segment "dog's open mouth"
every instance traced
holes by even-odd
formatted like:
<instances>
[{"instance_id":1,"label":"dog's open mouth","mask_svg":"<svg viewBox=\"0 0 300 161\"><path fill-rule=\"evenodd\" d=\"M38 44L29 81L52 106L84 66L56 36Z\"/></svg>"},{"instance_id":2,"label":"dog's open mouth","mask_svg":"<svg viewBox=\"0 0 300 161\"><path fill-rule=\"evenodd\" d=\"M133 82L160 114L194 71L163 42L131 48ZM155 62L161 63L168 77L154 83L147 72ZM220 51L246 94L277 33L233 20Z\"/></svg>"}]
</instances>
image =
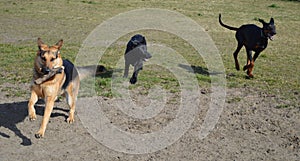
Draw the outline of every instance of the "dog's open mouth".
<instances>
[{"instance_id":1,"label":"dog's open mouth","mask_svg":"<svg viewBox=\"0 0 300 161\"><path fill-rule=\"evenodd\" d=\"M269 33L267 34L269 39L272 41L274 40L274 37L276 33L270 32L272 33Z\"/></svg>"},{"instance_id":2,"label":"dog's open mouth","mask_svg":"<svg viewBox=\"0 0 300 161\"><path fill-rule=\"evenodd\" d=\"M274 35L269 35L268 37L272 42L274 39Z\"/></svg>"}]
</instances>

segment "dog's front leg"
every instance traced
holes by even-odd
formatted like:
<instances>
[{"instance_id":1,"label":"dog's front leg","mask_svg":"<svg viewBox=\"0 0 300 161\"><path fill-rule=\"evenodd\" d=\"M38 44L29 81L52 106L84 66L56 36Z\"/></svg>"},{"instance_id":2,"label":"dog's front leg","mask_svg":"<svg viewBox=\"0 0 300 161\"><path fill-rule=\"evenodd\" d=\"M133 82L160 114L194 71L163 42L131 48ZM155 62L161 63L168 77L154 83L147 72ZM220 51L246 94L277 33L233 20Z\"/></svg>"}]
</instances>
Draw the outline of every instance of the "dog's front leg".
<instances>
[{"instance_id":1,"label":"dog's front leg","mask_svg":"<svg viewBox=\"0 0 300 161\"><path fill-rule=\"evenodd\" d=\"M254 66L254 64L253 59L250 63L249 68L248 66L247 75L250 77L248 78L253 78L254 77L252 73Z\"/></svg>"},{"instance_id":2,"label":"dog's front leg","mask_svg":"<svg viewBox=\"0 0 300 161\"><path fill-rule=\"evenodd\" d=\"M28 106L28 110L29 120L31 121L36 120L36 112L34 106L35 104L38 100L38 95L35 90L34 87L32 87L30 101L29 99Z\"/></svg>"},{"instance_id":3,"label":"dog's front leg","mask_svg":"<svg viewBox=\"0 0 300 161\"><path fill-rule=\"evenodd\" d=\"M139 71L143 69L143 61L141 60L136 64L135 64L134 68L134 72L130 80L131 85L132 84L135 84L137 81L137 79Z\"/></svg>"},{"instance_id":4,"label":"dog's front leg","mask_svg":"<svg viewBox=\"0 0 300 161\"><path fill-rule=\"evenodd\" d=\"M252 51L250 50L245 51L247 52L247 63L243 68L244 71L248 69L250 66L253 59L252 58Z\"/></svg>"},{"instance_id":5,"label":"dog's front leg","mask_svg":"<svg viewBox=\"0 0 300 161\"><path fill-rule=\"evenodd\" d=\"M252 56L252 51L248 49L246 49L247 51L247 59L248 57L247 65L244 66L244 70L248 69L247 70L247 75L251 78L253 78L253 74L252 73L254 66L254 60Z\"/></svg>"},{"instance_id":6,"label":"dog's front leg","mask_svg":"<svg viewBox=\"0 0 300 161\"><path fill-rule=\"evenodd\" d=\"M130 64L126 62L125 63L125 68L123 77L126 78L128 77L129 68Z\"/></svg>"},{"instance_id":7,"label":"dog's front leg","mask_svg":"<svg viewBox=\"0 0 300 161\"><path fill-rule=\"evenodd\" d=\"M253 62L255 62L260 53L261 52L255 52L253 59Z\"/></svg>"},{"instance_id":8,"label":"dog's front leg","mask_svg":"<svg viewBox=\"0 0 300 161\"><path fill-rule=\"evenodd\" d=\"M45 130L50 118L50 116L52 112L55 100L56 97L54 96L49 96L45 98L46 105L45 106L44 114L42 122L39 130L35 135L36 138L39 138L44 137Z\"/></svg>"},{"instance_id":9,"label":"dog's front leg","mask_svg":"<svg viewBox=\"0 0 300 161\"><path fill-rule=\"evenodd\" d=\"M259 56L260 52L255 52L255 53L252 60L250 60L250 64L248 65L248 69L247 73L250 78L253 78L254 77L252 73L252 72L254 68L254 63L258 56Z\"/></svg>"},{"instance_id":10,"label":"dog's front leg","mask_svg":"<svg viewBox=\"0 0 300 161\"><path fill-rule=\"evenodd\" d=\"M132 84L135 84L137 82L137 78L139 70L138 70L134 72L130 80L131 85Z\"/></svg>"}]
</instances>

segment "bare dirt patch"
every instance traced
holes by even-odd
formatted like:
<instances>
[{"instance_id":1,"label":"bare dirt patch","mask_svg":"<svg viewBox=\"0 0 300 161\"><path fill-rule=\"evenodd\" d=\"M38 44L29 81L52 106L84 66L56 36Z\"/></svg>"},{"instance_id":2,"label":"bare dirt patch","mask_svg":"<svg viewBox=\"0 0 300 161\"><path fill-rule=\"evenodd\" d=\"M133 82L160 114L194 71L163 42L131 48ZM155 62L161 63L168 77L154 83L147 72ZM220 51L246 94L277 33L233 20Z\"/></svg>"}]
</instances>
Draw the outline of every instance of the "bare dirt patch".
<instances>
[{"instance_id":1,"label":"bare dirt patch","mask_svg":"<svg viewBox=\"0 0 300 161\"><path fill-rule=\"evenodd\" d=\"M200 127L206 112L209 93L201 94L201 107L190 130L181 137L178 141L162 150L150 154L134 155L117 152L108 148L96 141L82 124L77 114L76 121L73 125L66 124L65 120L68 114L68 109L64 101L56 103L46 133L45 138L41 139L34 138L34 134L38 129L42 117L44 105L42 101L36 105L38 117L36 121L30 122L27 116L27 100L18 98L9 98L5 100L1 100L0 109L0 139L1 143L0 152L2 160L23 160L25 156L27 160L298 160L300 152L300 113L299 108L276 108L277 104L285 100L280 100L278 96L265 94L265 93L248 89L227 89L226 105L216 126L207 137L201 140L198 137ZM104 107L111 104L112 99L96 98L109 118L111 118L113 124L132 132L152 130L156 130L162 127L174 118L173 112L174 108L168 106L161 115L149 122L145 122L128 118L117 111L112 107ZM143 104L143 100L139 100L139 104ZM150 127L144 125L153 123Z\"/></svg>"}]
</instances>

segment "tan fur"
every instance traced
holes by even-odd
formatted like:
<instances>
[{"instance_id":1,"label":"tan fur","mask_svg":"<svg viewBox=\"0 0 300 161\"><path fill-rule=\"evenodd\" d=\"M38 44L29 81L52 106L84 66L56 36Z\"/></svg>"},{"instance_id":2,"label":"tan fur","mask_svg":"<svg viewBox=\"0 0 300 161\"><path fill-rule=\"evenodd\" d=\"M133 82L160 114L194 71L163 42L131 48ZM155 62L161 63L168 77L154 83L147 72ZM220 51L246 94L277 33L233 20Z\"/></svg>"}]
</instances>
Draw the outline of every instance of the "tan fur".
<instances>
[{"instance_id":1,"label":"tan fur","mask_svg":"<svg viewBox=\"0 0 300 161\"><path fill-rule=\"evenodd\" d=\"M71 81L64 91L62 87L66 79L64 71L60 73L55 74L54 76L40 84L35 84L34 80L41 78L45 75L42 70L43 68L47 68L51 69L58 68L63 66L63 61L60 54L60 49L63 43L63 40L61 40L56 44L50 47L44 44L40 38L38 38L38 44L39 50L37 53L34 63L34 68L33 81L31 87L31 96L28 105L28 112L30 120L36 120L36 114L34 106L38 99L39 98L43 98L45 101L45 107L44 114L40 128L35 135L37 138L44 137L45 131L51 114L53 109L54 103L58 96L62 94L67 97L67 102L70 108L69 116L67 120L68 123L74 123L75 102L77 98L79 87L79 83L80 81L78 76ZM42 51L44 53L41 55Z\"/></svg>"}]
</instances>

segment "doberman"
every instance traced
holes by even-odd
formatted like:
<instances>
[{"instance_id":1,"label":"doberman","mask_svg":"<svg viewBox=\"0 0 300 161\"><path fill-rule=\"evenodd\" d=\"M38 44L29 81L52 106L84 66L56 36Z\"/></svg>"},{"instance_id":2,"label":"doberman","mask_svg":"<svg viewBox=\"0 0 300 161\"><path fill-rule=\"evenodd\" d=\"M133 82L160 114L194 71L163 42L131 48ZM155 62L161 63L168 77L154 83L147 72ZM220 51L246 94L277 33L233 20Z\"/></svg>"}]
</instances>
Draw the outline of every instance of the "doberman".
<instances>
[{"instance_id":1,"label":"doberman","mask_svg":"<svg viewBox=\"0 0 300 161\"><path fill-rule=\"evenodd\" d=\"M249 24L243 25L242 26L238 28L229 26L224 24L221 20L221 14L219 14L219 23L224 27L230 30L232 30L236 31L236 37L238 44L237 48L233 54L235 61L235 66L237 70L241 70L240 69L239 63L237 57L240 50L243 46L245 46L247 54L247 63L244 67L243 70L247 70L247 74L250 78L254 78L252 72L254 67L254 63L257 58L262 51L267 47L268 43L268 39L273 40L273 37L276 33L276 29L273 18L271 18L269 23L266 23L264 20L260 19L258 20L263 24L263 28L261 28L253 24ZM252 51L256 52L255 53L253 57L252 56Z\"/></svg>"},{"instance_id":2,"label":"doberman","mask_svg":"<svg viewBox=\"0 0 300 161\"><path fill-rule=\"evenodd\" d=\"M139 71L143 69L143 62L146 61L152 57L152 56L147 50L147 45L145 37L139 34L137 34L132 37L131 38L127 44L127 45L124 57L125 57L125 65L124 78L127 78L129 69L129 66L132 65L134 66L134 72L130 80L131 85L132 84L135 84L137 81L137 79Z\"/></svg>"}]
</instances>

